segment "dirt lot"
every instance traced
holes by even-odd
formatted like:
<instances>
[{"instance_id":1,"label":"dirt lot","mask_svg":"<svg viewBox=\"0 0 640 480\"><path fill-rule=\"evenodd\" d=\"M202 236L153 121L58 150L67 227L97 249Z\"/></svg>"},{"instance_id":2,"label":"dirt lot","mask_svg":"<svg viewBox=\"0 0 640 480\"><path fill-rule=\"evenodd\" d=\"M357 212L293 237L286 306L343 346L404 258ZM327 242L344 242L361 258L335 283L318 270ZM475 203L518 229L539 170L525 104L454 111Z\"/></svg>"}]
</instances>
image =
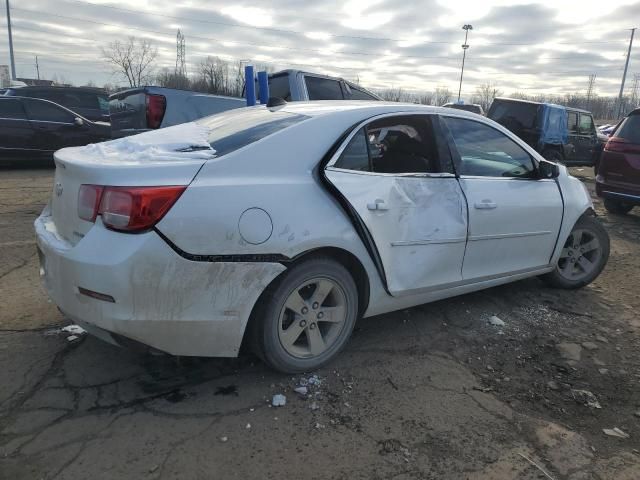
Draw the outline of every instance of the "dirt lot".
<instances>
[{"instance_id":1,"label":"dirt lot","mask_svg":"<svg viewBox=\"0 0 640 480\"><path fill-rule=\"evenodd\" d=\"M606 214L596 198L596 207L612 238L612 251L608 266L595 284L576 292L551 290L535 279L361 321L346 351L330 367L317 372L318 382L311 375L290 377L273 373L248 354L238 359L177 359L129 352L87 336L71 343L57 328L67 323L40 288L32 222L46 202L52 182L52 170L0 170L0 479L195 479L248 478L373 479L640 479L640 274L640 209L625 217ZM286 394L287 406L275 409L268 404L275 393ZM617 439L602 432L617 427L630 437ZM589 169L573 170L593 188ZM292 390L310 380L307 397ZM506 325L492 325L488 320L496 314Z\"/></svg>"}]
</instances>

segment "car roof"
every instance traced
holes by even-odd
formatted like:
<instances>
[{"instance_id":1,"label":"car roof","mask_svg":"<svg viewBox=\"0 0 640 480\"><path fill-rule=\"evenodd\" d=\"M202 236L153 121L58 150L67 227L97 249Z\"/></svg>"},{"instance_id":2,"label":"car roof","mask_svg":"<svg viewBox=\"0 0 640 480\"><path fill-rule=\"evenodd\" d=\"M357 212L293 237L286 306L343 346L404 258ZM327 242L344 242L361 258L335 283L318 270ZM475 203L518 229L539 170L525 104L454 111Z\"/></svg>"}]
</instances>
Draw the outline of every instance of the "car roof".
<instances>
[{"instance_id":1,"label":"car roof","mask_svg":"<svg viewBox=\"0 0 640 480\"><path fill-rule=\"evenodd\" d=\"M431 114L444 113L450 115L453 111L448 108L410 103L360 100L330 100L328 101L290 102L283 106L274 108L287 112L304 115L312 117L333 114L349 111L359 111L365 114L375 115L387 113L402 112L421 112L427 114ZM477 115L472 113L461 110L456 110L456 115L460 114L472 118L477 118Z\"/></svg>"},{"instance_id":2,"label":"car roof","mask_svg":"<svg viewBox=\"0 0 640 480\"><path fill-rule=\"evenodd\" d=\"M637 108L633 110L628 114L628 116L635 115L640 115L640 108Z\"/></svg>"}]
</instances>

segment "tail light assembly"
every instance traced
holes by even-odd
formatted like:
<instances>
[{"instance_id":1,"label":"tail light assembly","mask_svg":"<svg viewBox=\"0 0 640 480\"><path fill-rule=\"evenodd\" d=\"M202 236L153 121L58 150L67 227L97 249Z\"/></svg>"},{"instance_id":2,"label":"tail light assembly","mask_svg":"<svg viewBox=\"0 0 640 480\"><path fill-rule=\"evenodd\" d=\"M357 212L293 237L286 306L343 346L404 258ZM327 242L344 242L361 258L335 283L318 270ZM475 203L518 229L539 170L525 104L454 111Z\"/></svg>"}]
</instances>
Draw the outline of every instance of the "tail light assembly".
<instances>
[{"instance_id":1,"label":"tail light assembly","mask_svg":"<svg viewBox=\"0 0 640 480\"><path fill-rule=\"evenodd\" d=\"M146 94L146 113L147 127L151 129L158 129L161 125L166 109L166 100L165 96L156 94Z\"/></svg>"},{"instance_id":2,"label":"tail light assembly","mask_svg":"<svg viewBox=\"0 0 640 480\"><path fill-rule=\"evenodd\" d=\"M135 233L145 231L151 228L161 220L185 190L186 186L119 187L83 184L80 188L78 196L78 216L85 221L95 222L97 216L101 216L103 224L110 229L123 232Z\"/></svg>"},{"instance_id":3,"label":"tail light assembly","mask_svg":"<svg viewBox=\"0 0 640 480\"><path fill-rule=\"evenodd\" d=\"M618 137L611 137L605 145L604 150L610 152L623 153L636 154L640 154L640 145L632 143L625 139Z\"/></svg>"}]
</instances>

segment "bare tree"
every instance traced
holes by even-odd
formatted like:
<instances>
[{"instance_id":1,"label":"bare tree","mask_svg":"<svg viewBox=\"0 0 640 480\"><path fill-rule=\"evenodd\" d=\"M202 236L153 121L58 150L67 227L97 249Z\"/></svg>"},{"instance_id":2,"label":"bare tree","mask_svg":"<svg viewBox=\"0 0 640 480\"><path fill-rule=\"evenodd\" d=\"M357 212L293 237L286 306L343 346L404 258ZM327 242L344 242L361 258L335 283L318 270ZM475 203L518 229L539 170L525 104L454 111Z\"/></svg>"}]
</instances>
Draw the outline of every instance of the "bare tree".
<instances>
[{"instance_id":1,"label":"bare tree","mask_svg":"<svg viewBox=\"0 0 640 480\"><path fill-rule=\"evenodd\" d=\"M153 63L157 56L157 48L153 46L149 40L136 38L132 36L125 43L118 40L110 43L105 47L101 48L102 56L111 66L114 72L120 75L129 82L130 87L137 87L142 85L151 79L153 68Z\"/></svg>"},{"instance_id":2,"label":"bare tree","mask_svg":"<svg viewBox=\"0 0 640 480\"><path fill-rule=\"evenodd\" d=\"M452 95L450 89L447 87L437 87L434 94L435 96L435 101L437 106L441 106L450 101Z\"/></svg>"},{"instance_id":3,"label":"bare tree","mask_svg":"<svg viewBox=\"0 0 640 480\"><path fill-rule=\"evenodd\" d=\"M208 56L199 64L199 73L202 79L206 84L207 91L211 93L230 95L229 76L229 63L217 57Z\"/></svg>"},{"instance_id":4,"label":"bare tree","mask_svg":"<svg viewBox=\"0 0 640 480\"><path fill-rule=\"evenodd\" d=\"M495 85L495 84L489 81L477 87L473 99L474 103L480 104L484 111L488 111L489 108L495 97L502 95L502 93Z\"/></svg>"}]
</instances>

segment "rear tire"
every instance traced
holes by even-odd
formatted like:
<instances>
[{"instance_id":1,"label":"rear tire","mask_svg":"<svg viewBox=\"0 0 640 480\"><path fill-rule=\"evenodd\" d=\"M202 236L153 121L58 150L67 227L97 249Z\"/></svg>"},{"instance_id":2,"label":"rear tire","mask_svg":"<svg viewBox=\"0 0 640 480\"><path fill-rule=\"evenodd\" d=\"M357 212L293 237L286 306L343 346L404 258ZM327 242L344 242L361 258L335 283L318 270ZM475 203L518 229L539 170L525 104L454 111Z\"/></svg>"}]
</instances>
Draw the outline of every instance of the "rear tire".
<instances>
[{"instance_id":1,"label":"rear tire","mask_svg":"<svg viewBox=\"0 0 640 480\"><path fill-rule=\"evenodd\" d=\"M608 260L610 246L608 233L597 219L593 216L583 215L576 223L566 241L555 269L551 272L542 276L542 280L552 287L566 289L575 289L583 287L593 281L602 271Z\"/></svg>"},{"instance_id":2,"label":"rear tire","mask_svg":"<svg viewBox=\"0 0 640 480\"><path fill-rule=\"evenodd\" d=\"M634 207L634 205L629 204L621 202L607 198L605 198L603 202L606 210L611 213L616 214L626 214L630 212Z\"/></svg>"},{"instance_id":3,"label":"rear tire","mask_svg":"<svg viewBox=\"0 0 640 480\"><path fill-rule=\"evenodd\" d=\"M263 294L252 320L250 333L253 350L264 362L274 369L284 373L298 373L312 371L326 364L336 357L346 344L354 328L358 313L358 295L355 281L346 268L332 259L323 257L306 260L294 265L273 283Z\"/></svg>"}]
</instances>

